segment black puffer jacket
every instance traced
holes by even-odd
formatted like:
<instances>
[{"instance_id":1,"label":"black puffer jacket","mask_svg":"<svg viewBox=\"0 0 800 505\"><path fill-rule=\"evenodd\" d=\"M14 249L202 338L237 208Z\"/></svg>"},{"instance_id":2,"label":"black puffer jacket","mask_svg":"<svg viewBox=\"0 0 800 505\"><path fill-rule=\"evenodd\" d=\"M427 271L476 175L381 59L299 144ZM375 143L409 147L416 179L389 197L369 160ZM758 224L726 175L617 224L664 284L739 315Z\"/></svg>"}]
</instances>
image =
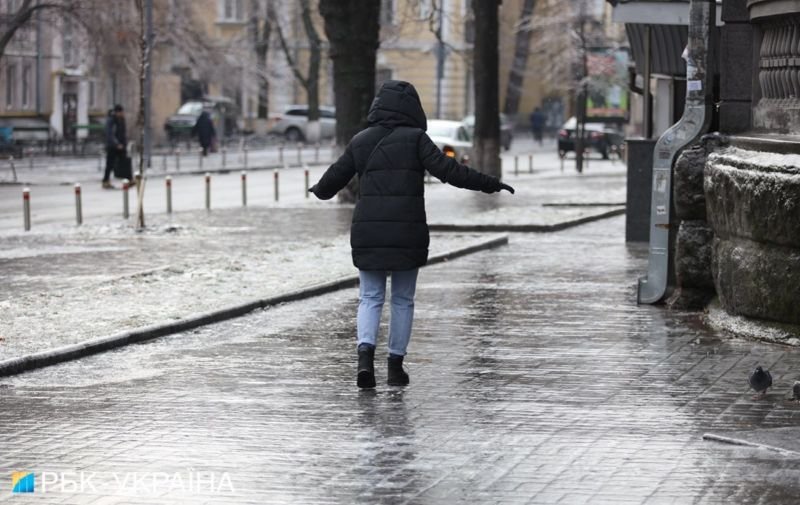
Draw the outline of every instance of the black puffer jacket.
<instances>
[{"instance_id":1,"label":"black puffer jacket","mask_svg":"<svg viewBox=\"0 0 800 505\"><path fill-rule=\"evenodd\" d=\"M368 115L369 127L355 135L340 158L332 164L312 190L317 197L324 200L330 199L347 184L354 175L358 173L360 197L355 208L351 230L351 245L354 265L361 270L409 270L425 265L428 255L429 237L424 200L424 175L425 169L442 181L457 187L492 193L501 189L499 180L471 169L444 155L425 133L427 121L415 88L409 83L401 81L386 81L374 99Z\"/></svg>"}]
</instances>

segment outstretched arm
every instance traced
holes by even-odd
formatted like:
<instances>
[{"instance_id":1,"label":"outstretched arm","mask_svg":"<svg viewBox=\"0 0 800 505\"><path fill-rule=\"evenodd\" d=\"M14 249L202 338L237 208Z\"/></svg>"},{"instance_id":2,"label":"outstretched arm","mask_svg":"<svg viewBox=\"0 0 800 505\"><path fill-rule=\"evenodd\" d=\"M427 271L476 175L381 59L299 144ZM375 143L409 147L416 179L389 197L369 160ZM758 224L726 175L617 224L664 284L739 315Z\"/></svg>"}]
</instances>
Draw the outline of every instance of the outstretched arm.
<instances>
[{"instance_id":1,"label":"outstretched arm","mask_svg":"<svg viewBox=\"0 0 800 505\"><path fill-rule=\"evenodd\" d=\"M424 168L434 176L443 182L450 184L456 187L489 193L497 192L504 189L514 194L514 189L503 183L497 178L477 171L458 162L453 158L446 156L432 141L424 132L420 137L418 143L418 154Z\"/></svg>"},{"instance_id":2,"label":"outstretched arm","mask_svg":"<svg viewBox=\"0 0 800 505\"><path fill-rule=\"evenodd\" d=\"M349 144L343 154L325 172L319 182L308 190L313 193L321 200L327 200L336 195L339 191L345 187L355 174L355 164Z\"/></svg>"}]
</instances>

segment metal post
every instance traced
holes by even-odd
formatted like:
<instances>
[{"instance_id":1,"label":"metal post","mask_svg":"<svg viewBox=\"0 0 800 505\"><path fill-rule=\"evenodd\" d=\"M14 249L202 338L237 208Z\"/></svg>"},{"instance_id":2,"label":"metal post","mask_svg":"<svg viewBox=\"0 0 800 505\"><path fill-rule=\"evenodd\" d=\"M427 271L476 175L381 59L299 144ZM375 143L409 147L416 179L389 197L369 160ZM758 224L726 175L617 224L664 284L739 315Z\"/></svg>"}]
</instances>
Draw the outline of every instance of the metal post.
<instances>
[{"instance_id":1,"label":"metal post","mask_svg":"<svg viewBox=\"0 0 800 505\"><path fill-rule=\"evenodd\" d=\"M202 170L203 168L203 161L204 163L203 156L202 148L199 152L199 170Z\"/></svg>"},{"instance_id":2,"label":"metal post","mask_svg":"<svg viewBox=\"0 0 800 505\"><path fill-rule=\"evenodd\" d=\"M314 161L315 163L319 163L319 159L320 143L318 142L316 143L315 144L315 150Z\"/></svg>"},{"instance_id":3,"label":"metal post","mask_svg":"<svg viewBox=\"0 0 800 505\"><path fill-rule=\"evenodd\" d=\"M165 177L166 191L166 197L167 213L170 214L172 213L172 180L170 176Z\"/></svg>"},{"instance_id":4,"label":"metal post","mask_svg":"<svg viewBox=\"0 0 800 505\"><path fill-rule=\"evenodd\" d=\"M274 172L274 198L277 203L279 200L279 173L277 169L275 169Z\"/></svg>"},{"instance_id":5,"label":"metal post","mask_svg":"<svg viewBox=\"0 0 800 505\"><path fill-rule=\"evenodd\" d=\"M14 183L15 182L17 182L17 175L14 162L14 158L13 156L9 156L9 161L13 176Z\"/></svg>"},{"instance_id":6,"label":"metal post","mask_svg":"<svg viewBox=\"0 0 800 505\"><path fill-rule=\"evenodd\" d=\"M244 149L244 169L247 169L248 167L248 148L245 144Z\"/></svg>"},{"instance_id":7,"label":"metal post","mask_svg":"<svg viewBox=\"0 0 800 505\"><path fill-rule=\"evenodd\" d=\"M154 36L153 29L153 0L146 0L145 5L145 13L146 31L145 36L147 48L145 55L148 56L144 66L145 73L143 86L144 106L143 150L144 162L143 167L151 168L152 134L151 128L152 112L152 52Z\"/></svg>"},{"instance_id":8,"label":"metal post","mask_svg":"<svg viewBox=\"0 0 800 505\"><path fill-rule=\"evenodd\" d=\"M178 146L175 150L176 164L176 171L180 171L180 155L181 151L179 147Z\"/></svg>"},{"instance_id":9,"label":"metal post","mask_svg":"<svg viewBox=\"0 0 800 505\"><path fill-rule=\"evenodd\" d=\"M247 175L246 171L242 171L241 174L242 196L242 206L245 207L247 206Z\"/></svg>"},{"instance_id":10,"label":"metal post","mask_svg":"<svg viewBox=\"0 0 800 505\"><path fill-rule=\"evenodd\" d=\"M532 174L533 174L533 155L531 154L528 155L529 167L529 173Z\"/></svg>"},{"instance_id":11,"label":"metal post","mask_svg":"<svg viewBox=\"0 0 800 505\"><path fill-rule=\"evenodd\" d=\"M211 174L206 172L205 177L205 202L206 210L210 210L211 206Z\"/></svg>"},{"instance_id":12,"label":"metal post","mask_svg":"<svg viewBox=\"0 0 800 505\"><path fill-rule=\"evenodd\" d=\"M518 166L518 155L515 155L514 158L514 175L517 176L519 175Z\"/></svg>"},{"instance_id":13,"label":"metal post","mask_svg":"<svg viewBox=\"0 0 800 505\"><path fill-rule=\"evenodd\" d=\"M24 231L30 231L31 227L31 221L30 198L30 188L23 188L23 202L24 224Z\"/></svg>"},{"instance_id":14,"label":"metal post","mask_svg":"<svg viewBox=\"0 0 800 505\"><path fill-rule=\"evenodd\" d=\"M651 63L652 59L651 54L651 29L650 25L645 25L644 56L643 91L643 134L644 138L651 138L653 134L652 128L651 87Z\"/></svg>"},{"instance_id":15,"label":"metal post","mask_svg":"<svg viewBox=\"0 0 800 505\"><path fill-rule=\"evenodd\" d=\"M297 144L297 159L298 165L301 165L302 163L302 145L299 141Z\"/></svg>"},{"instance_id":16,"label":"metal post","mask_svg":"<svg viewBox=\"0 0 800 505\"><path fill-rule=\"evenodd\" d=\"M305 198L309 198L309 193L310 183L309 181L310 177L309 170L306 168L304 172L305 184L305 193L304 191Z\"/></svg>"},{"instance_id":17,"label":"metal post","mask_svg":"<svg viewBox=\"0 0 800 505\"><path fill-rule=\"evenodd\" d=\"M221 150L222 162L222 168L225 169L226 167L226 149L224 146Z\"/></svg>"},{"instance_id":18,"label":"metal post","mask_svg":"<svg viewBox=\"0 0 800 505\"><path fill-rule=\"evenodd\" d=\"M76 222L79 227L82 223L82 210L81 189L81 185L77 182L74 187L76 206Z\"/></svg>"},{"instance_id":19,"label":"metal post","mask_svg":"<svg viewBox=\"0 0 800 505\"><path fill-rule=\"evenodd\" d=\"M123 201L123 218L128 220L129 216L129 192L130 182L128 179L124 179L122 183Z\"/></svg>"}]
</instances>

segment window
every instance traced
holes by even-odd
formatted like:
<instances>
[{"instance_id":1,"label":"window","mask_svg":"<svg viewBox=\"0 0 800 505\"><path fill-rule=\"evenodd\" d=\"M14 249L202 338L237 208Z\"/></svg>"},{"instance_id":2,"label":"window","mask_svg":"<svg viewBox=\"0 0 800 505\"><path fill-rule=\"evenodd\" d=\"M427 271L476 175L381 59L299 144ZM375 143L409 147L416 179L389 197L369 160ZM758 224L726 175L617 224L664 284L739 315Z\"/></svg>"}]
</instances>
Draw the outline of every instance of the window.
<instances>
[{"instance_id":1,"label":"window","mask_svg":"<svg viewBox=\"0 0 800 505\"><path fill-rule=\"evenodd\" d=\"M380 25L390 25L394 24L394 0L381 0L380 21Z\"/></svg>"},{"instance_id":2,"label":"window","mask_svg":"<svg viewBox=\"0 0 800 505\"><path fill-rule=\"evenodd\" d=\"M418 8L419 14L419 19L423 20L427 19L431 16L433 8L432 4L432 0L420 0Z\"/></svg>"},{"instance_id":3,"label":"window","mask_svg":"<svg viewBox=\"0 0 800 505\"><path fill-rule=\"evenodd\" d=\"M16 104L17 71L16 65L12 64L7 66L6 73L6 104L7 108L13 108Z\"/></svg>"},{"instance_id":4,"label":"window","mask_svg":"<svg viewBox=\"0 0 800 505\"><path fill-rule=\"evenodd\" d=\"M69 18L64 18L63 32L62 34L64 66L69 67L76 66L78 63L78 48L75 36L75 31L73 23Z\"/></svg>"},{"instance_id":5,"label":"window","mask_svg":"<svg viewBox=\"0 0 800 505\"><path fill-rule=\"evenodd\" d=\"M22 108L28 108L31 103L31 64L26 64L22 70L21 97L21 102Z\"/></svg>"},{"instance_id":6,"label":"window","mask_svg":"<svg viewBox=\"0 0 800 505\"><path fill-rule=\"evenodd\" d=\"M220 0L221 4L220 9L220 16L222 21L240 21L244 19L243 4L243 0Z\"/></svg>"}]
</instances>

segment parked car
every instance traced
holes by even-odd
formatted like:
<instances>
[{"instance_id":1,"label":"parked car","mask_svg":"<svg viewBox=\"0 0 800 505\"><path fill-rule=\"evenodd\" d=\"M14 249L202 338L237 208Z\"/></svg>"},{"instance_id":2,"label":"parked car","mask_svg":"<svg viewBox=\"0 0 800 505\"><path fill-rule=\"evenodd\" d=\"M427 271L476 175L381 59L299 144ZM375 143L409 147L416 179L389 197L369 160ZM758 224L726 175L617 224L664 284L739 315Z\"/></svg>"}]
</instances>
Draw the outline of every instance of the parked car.
<instances>
[{"instance_id":1,"label":"parked car","mask_svg":"<svg viewBox=\"0 0 800 505\"><path fill-rule=\"evenodd\" d=\"M292 105L285 108L283 112L279 114L271 114L270 119L271 125L269 129L270 133L281 135L289 142L297 142L304 141L308 136L308 105ZM335 109L330 107L320 106L320 138L330 138L334 136L336 127Z\"/></svg>"},{"instance_id":2,"label":"parked car","mask_svg":"<svg viewBox=\"0 0 800 505\"><path fill-rule=\"evenodd\" d=\"M506 114L500 113L500 133L501 145L505 150L509 150L513 139L513 124ZM464 118L463 123L467 126L471 139L474 135L475 115L469 115Z\"/></svg>"},{"instance_id":3,"label":"parked car","mask_svg":"<svg viewBox=\"0 0 800 505\"><path fill-rule=\"evenodd\" d=\"M223 136L229 136L238 132L239 109L231 99L224 97L212 97L208 96L200 100L193 100L185 102L176 113L169 117L165 123L164 128L170 142L191 138L191 130L200 114L204 109L210 113L218 135Z\"/></svg>"},{"instance_id":4,"label":"parked car","mask_svg":"<svg viewBox=\"0 0 800 505\"><path fill-rule=\"evenodd\" d=\"M462 122L445 120L427 120L427 133L430 138L445 155L452 157L464 162L472 155L472 138L466 125Z\"/></svg>"},{"instance_id":5,"label":"parked car","mask_svg":"<svg viewBox=\"0 0 800 505\"><path fill-rule=\"evenodd\" d=\"M621 129L611 124L605 123L586 123L585 128L585 140L587 147L592 149L601 154L604 159L608 159L612 153L617 154L621 153L624 142L624 136ZM575 132L577 125L577 121L575 117L571 117L564 124L558 133L558 152L561 157L565 157L567 152L575 152Z\"/></svg>"}]
</instances>

